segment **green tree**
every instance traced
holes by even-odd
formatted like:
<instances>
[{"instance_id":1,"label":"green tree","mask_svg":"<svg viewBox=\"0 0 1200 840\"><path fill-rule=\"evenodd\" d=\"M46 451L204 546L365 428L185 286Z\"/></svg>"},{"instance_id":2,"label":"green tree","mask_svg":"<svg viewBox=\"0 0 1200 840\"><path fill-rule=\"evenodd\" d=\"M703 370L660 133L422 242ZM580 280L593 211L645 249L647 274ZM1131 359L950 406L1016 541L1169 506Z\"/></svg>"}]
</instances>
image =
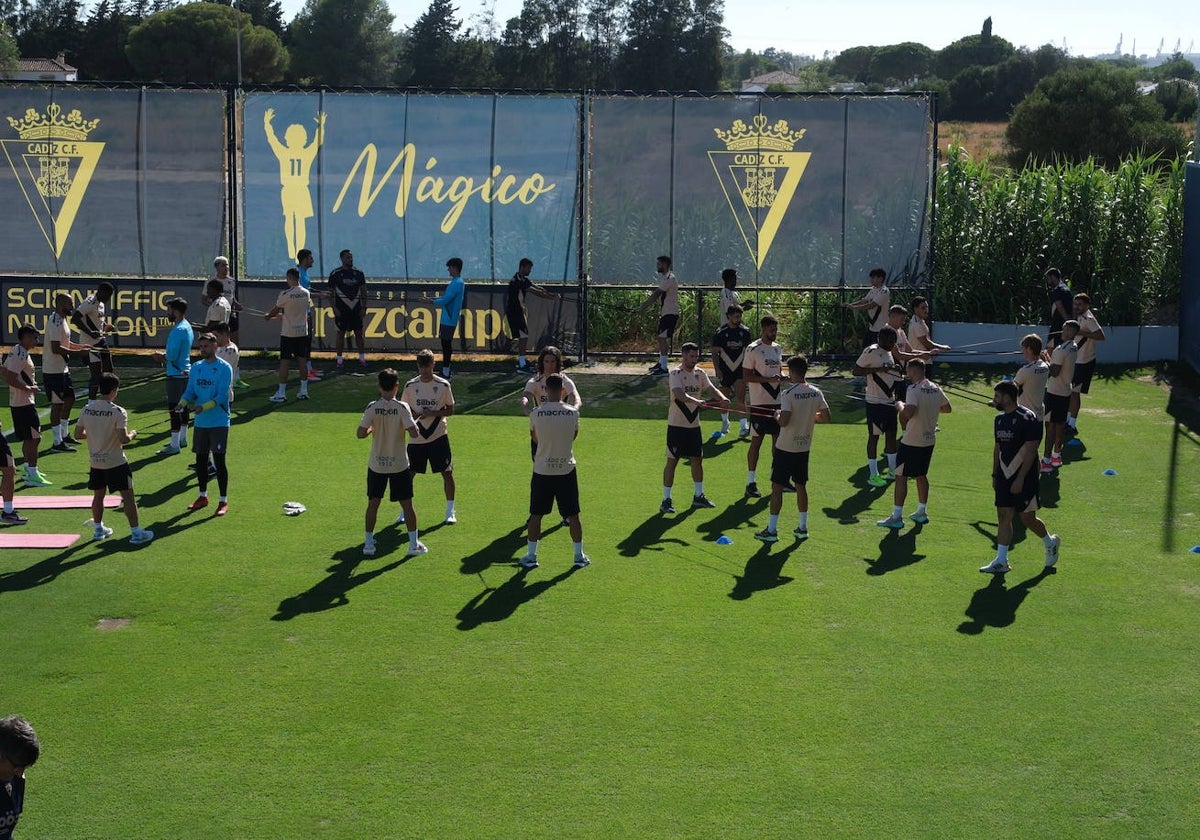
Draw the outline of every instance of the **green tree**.
<instances>
[{"instance_id":1,"label":"green tree","mask_svg":"<svg viewBox=\"0 0 1200 840\"><path fill-rule=\"evenodd\" d=\"M82 3L77 0L35 0L35 2L21 4L21 29L16 35L16 42L22 56L33 58L53 58L60 54L65 54L69 60L74 60L83 38Z\"/></svg>"},{"instance_id":2,"label":"green tree","mask_svg":"<svg viewBox=\"0 0 1200 840\"><path fill-rule=\"evenodd\" d=\"M281 0L205 0L223 5L231 5L240 11L250 15L253 24L265 27L282 38L285 30Z\"/></svg>"},{"instance_id":3,"label":"green tree","mask_svg":"<svg viewBox=\"0 0 1200 840\"><path fill-rule=\"evenodd\" d=\"M585 0L585 21L584 28L588 59L588 81L586 86L593 89L610 90L618 87L618 63L620 47L625 37L623 8L625 0Z\"/></svg>"},{"instance_id":4,"label":"green tree","mask_svg":"<svg viewBox=\"0 0 1200 840\"><path fill-rule=\"evenodd\" d=\"M923 44L912 42L903 43L876 48L870 60L868 71L871 79L876 81L889 80L903 82L928 76L933 65L933 51Z\"/></svg>"},{"instance_id":5,"label":"green tree","mask_svg":"<svg viewBox=\"0 0 1200 840\"><path fill-rule=\"evenodd\" d=\"M415 86L438 88L460 85L460 54L457 41L462 22L457 16L457 9L450 0L433 0L427 10L418 18L409 31L407 61L412 64L413 71L408 83Z\"/></svg>"},{"instance_id":6,"label":"green tree","mask_svg":"<svg viewBox=\"0 0 1200 840\"><path fill-rule=\"evenodd\" d=\"M81 78L91 80L133 80L135 75L125 51L130 31L140 22L123 0L102 0L90 10L83 27L83 36L74 63L78 68Z\"/></svg>"},{"instance_id":7,"label":"green tree","mask_svg":"<svg viewBox=\"0 0 1200 840\"><path fill-rule=\"evenodd\" d=\"M1164 121L1162 107L1153 97L1140 95L1136 87L1136 72L1092 63L1058 72L1040 81L1032 92L1017 106L1007 130L1007 138L1013 150L1013 162L1020 166L1032 159L1078 161L1093 158L1106 166L1114 167L1132 154L1160 154L1168 160L1183 154L1185 138L1178 128Z\"/></svg>"},{"instance_id":8,"label":"green tree","mask_svg":"<svg viewBox=\"0 0 1200 840\"><path fill-rule=\"evenodd\" d=\"M291 77L302 83L338 86L378 86L392 83L397 69L399 40L393 29L394 18L384 0L306 0L305 5L288 26L287 37L291 61Z\"/></svg>"},{"instance_id":9,"label":"green tree","mask_svg":"<svg viewBox=\"0 0 1200 840\"><path fill-rule=\"evenodd\" d=\"M870 79L870 66L875 53L878 48L873 46L856 46L840 52L833 60L831 71L835 77L841 77L851 81L864 83Z\"/></svg>"},{"instance_id":10,"label":"green tree","mask_svg":"<svg viewBox=\"0 0 1200 840\"><path fill-rule=\"evenodd\" d=\"M1197 110L1197 92L1195 83L1179 79L1168 79L1157 84L1153 95L1155 99L1163 108L1166 119L1172 122L1189 122L1195 118Z\"/></svg>"},{"instance_id":11,"label":"green tree","mask_svg":"<svg viewBox=\"0 0 1200 840\"><path fill-rule=\"evenodd\" d=\"M238 79L238 34L240 30L242 82L267 83L280 80L286 71L288 56L278 36L267 28L253 25L249 16L231 7L208 2L196 2L152 14L130 31L125 50L133 69L142 79L176 83L235 83Z\"/></svg>"},{"instance_id":12,"label":"green tree","mask_svg":"<svg viewBox=\"0 0 1200 840\"><path fill-rule=\"evenodd\" d=\"M1200 72L1192 61L1177 52L1167 61L1154 68L1152 74L1152 79L1159 80L1179 79L1191 81L1200 80Z\"/></svg>"},{"instance_id":13,"label":"green tree","mask_svg":"<svg viewBox=\"0 0 1200 840\"><path fill-rule=\"evenodd\" d=\"M701 91L715 91L719 89L722 70L722 57L724 41L728 33L723 24L724 0L693 0L689 22L685 33L683 71L677 82L685 89Z\"/></svg>"},{"instance_id":14,"label":"green tree","mask_svg":"<svg viewBox=\"0 0 1200 840\"><path fill-rule=\"evenodd\" d=\"M626 11L626 28L627 36L620 53L618 79L621 87L642 91L687 89L684 81L688 76L684 63L687 56L686 34L690 23L691 9L689 0L629 0Z\"/></svg>"},{"instance_id":15,"label":"green tree","mask_svg":"<svg viewBox=\"0 0 1200 840\"><path fill-rule=\"evenodd\" d=\"M16 71L18 67L19 51L15 41L8 29L8 25L0 21L0 74L8 74Z\"/></svg>"},{"instance_id":16,"label":"green tree","mask_svg":"<svg viewBox=\"0 0 1200 840\"><path fill-rule=\"evenodd\" d=\"M946 79L952 79L968 67L975 65L986 67L998 64L1008 58L1016 52L1015 47L1007 40L990 34L989 29L987 39L982 35L973 35L962 38L948 45L936 54L933 66L937 76Z\"/></svg>"}]
</instances>

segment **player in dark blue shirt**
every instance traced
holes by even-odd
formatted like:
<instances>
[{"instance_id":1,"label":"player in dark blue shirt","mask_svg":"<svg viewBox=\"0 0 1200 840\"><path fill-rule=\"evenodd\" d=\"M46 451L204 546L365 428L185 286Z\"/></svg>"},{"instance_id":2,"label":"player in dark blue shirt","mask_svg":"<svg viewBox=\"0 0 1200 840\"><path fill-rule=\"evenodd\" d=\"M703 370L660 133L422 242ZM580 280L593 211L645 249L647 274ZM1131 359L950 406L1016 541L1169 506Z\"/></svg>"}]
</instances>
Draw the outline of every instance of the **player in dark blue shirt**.
<instances>
[{"instance_id":1,"label":"player in dark blue shirt","mask_svg":"<svg viewBox=\"0 0 1200 840\"><path fill-rule=\"evenodd\" d=\"M1062 342L1061 334L1063 323L1073 317L1073 293L1064 280L1058 268L1050 268L1044 273L1049 293L1050 307L1050 321L1047 348L1052 349Z\"/></svg>"},{"instance_id":2,"label":"player in dark blue shirt","mask_svg":"<svg viewBox=\"0 0 1200 840\"><path fill-rule=\"evenodd\" d=\"M0 719L0 840L11 840L23 808L25 788L24 770L35 764L40 754L40 746L36 733L27 721L17 715Z\"/></svg>"},{"instance_id":3,"label":"player in dark blue shirt","mask_svg":"<svg viewBox=\"0 0 1200 840\"><path fill-rule=\"evenodd\" d=\"M353 265L353 253L347 248L340 252L341 266L330 274L328 283L337 332L336 345L336 366L340 373L343 367L343 352L347 332L353 332L359 356L360 367L366 367L364 328L366 281L364 273Z\"/></svg>"},{"instance_id":4,"label":"player in dark blue shirt","mask_svg":"<svg viewBox=\"0 0 1200 840\"><path fill-rule=\"evenodd\" d=\"M1018 514L1027 529L1042 539L1045 547L1045 566L1048 570L1057 563L1060 541L1058 535L1050 535L1045 525L1037 516L1039 472L1037 449L1041 433L1040 424L1034 412L1017 403L1019 394L1017 386L1012 381L1002 381L994 387L994 404L1000 412L994 422L993 486L998 519L997 542L997 556L992 562L980 568L982 573L1001 574L1009 572L1008 553L1012 540L1014 515Z\"/></svg>"},{"instance_id":5,"label":"player in dark blue shirt","mask_svg":"<svg viewBox=\"0 0 1200 840\"><path fill-rule=\"evenodd\" d=\"M737 405L745 407L746 383L743 376L743 365L745 350L753 340L753 335L742 321L744 310L742 306L735 304L727 307L725 314L728 323L718 329L712 341L714 371L722 388L731 388ZM722 426L718 436L723 436L728 433L730 421L729 412L722 412ZM742 416L740 437L747 437L750 431L747 416Z\"/></svg>"}]
</instances>

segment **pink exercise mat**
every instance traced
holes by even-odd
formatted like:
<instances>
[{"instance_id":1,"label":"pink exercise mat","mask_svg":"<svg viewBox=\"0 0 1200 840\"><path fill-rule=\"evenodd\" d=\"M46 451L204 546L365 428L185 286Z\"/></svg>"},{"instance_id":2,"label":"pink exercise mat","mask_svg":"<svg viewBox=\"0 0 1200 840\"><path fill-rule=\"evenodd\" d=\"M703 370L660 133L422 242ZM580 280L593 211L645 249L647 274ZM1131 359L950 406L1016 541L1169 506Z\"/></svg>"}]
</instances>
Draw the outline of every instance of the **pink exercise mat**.
<instances>
[{"instance_id":1,"label":"pink exercise mat","mask_svg":"<svg viewBox=\"0 0 1200 840\"><path fill-rule=\"evenodd\" d=\"M87 509L91 507L92 495L75 495L61 496L39 495L21 495L14 496L14 505L18 510L33 509L68 509L72 508ZM117 495L108 495L103 498L105 508L116 507L121 501L121 497Z\"/></svg>"},{"instance_id":2,"label":"pink exercise mat","mask_svg":"<svg viewBox=\"0 0 1200 840\"><path fill-rule=\"evenodd\" d=\"M67 548L80 539L80 534L43 534L15 531L0 532L0 548Z\"/></svg>"}]
</instances>

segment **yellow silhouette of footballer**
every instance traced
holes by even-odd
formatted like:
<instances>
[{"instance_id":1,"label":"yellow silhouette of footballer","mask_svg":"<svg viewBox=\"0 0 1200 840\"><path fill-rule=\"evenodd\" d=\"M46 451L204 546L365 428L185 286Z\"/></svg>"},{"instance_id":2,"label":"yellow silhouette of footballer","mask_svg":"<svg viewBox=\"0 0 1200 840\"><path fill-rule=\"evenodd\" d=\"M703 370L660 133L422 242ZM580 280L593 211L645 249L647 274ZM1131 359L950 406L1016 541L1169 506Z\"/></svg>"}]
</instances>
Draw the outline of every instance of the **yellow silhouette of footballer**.
<instances>
[{"instance_id":1,"label":"yellow silhouette of footballer","mask_svg":"<svg viewBox=\"0 0 1200 840\"><path fill-rule=\"evenodd\" d=\"M286 143L281 143L275 133L272 124L275 113L270 107L264 114L264 127L269 144L280 165L281 201L282 212L285 219L285 232L289 260L306 246L306 220L315 214L310 189L310 171L319 147L323 143L326 114L320 112L316 118L317 128L313 140L309 144L305 127L300 124L288 125L284 136Z\"/></svg>"}]
</instances>

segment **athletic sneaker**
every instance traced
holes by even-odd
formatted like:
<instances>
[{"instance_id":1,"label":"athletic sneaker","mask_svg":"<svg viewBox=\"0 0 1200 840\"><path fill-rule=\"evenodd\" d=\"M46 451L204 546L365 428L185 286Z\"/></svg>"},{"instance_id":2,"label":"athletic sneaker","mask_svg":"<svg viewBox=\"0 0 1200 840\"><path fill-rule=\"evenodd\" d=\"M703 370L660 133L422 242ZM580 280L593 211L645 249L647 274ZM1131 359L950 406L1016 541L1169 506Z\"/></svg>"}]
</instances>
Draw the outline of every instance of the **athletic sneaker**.
<instances>
[{"instance_id":1,"label":"athletic sneaker","mask_svg":"<svg viewBox=\"0 0 1200 840\"><path fill-rule=\"evenodd\" d=\"M297 400L307 400L310 398L308 392L301 392L297 394Z\"/></svg>"},{"instance_id":2,"label":"athletic sneaker","mask_svg":"<svg viewBox=\"0 0 1200 840\"><path fill-rule=\"evenodd\" d=\"M782 492L787 493L796 493L796 488L791 484L785 484L782 488Z\"/></svg>"},{"instance_id":3,"label":"athletic sneaker","mask_svg":"<svg viewBox=\"0 0 1200 840\"><path fill-rule=\"evenodd\" d=\"M649 374L654 377L661 378L669 375L669 372L665 369L659 368Z\"/></svg>"},{"instance_id":4,"label":"athletic sneaker","mask_svg":"<svg viewBox=\"0 0 1200 840\"><path fill-rule=\"evenodd\" d=\"M1040 474L1050 474L1054 472L1054 467L1050 460L1043 458L1040 465Z\"/></svg>"},{"instance_id":5,"label":"athletic sneaker","mask_svg":"<svg viewBox=\"0 0 1200 840\"><path fill-rule=\"evenodd\" d=\"M896 475L894 471L889 468L883 468L879 473L881 477L888 481L896 480Z\"/></svg>"},{"instance_id":6,"label":"athletic sneaker","mask_svg":"<svg viewBox=\"0 0 1200 840\"><path fill-rule=\"evenodd\" d=\"M306 378L310 381L314 381L322 379L322 374L315 369L307 371Z\"/></svg>"},{"instance_id":7,"label":"athletic sneaker","mask_svg":"<svg viewBox=\"0 0 1200 840\"><path fill-rule=\"evenodd\" d=\"M251 385L243 380L239 379L233 383L234 387L243 390L250 389Z\"/></svg>"},{"instance_id":8,"label":"athletic sneaker","mask_svg":"<svg viewBox=\"0 0 1200 840\"><path fill-rule=\"evenodd\" d=\"M395 522L398 524L403 524L405 521L405 515L406 514L402 513L396 518Z\"/></svg>"},{"instance_id":9,"label":"athletic sneaker","mask_svg":"<svg viewBox=\"0 0 1200 840\"><path fill-rule=\"evenodd\" d=\"M113 534L112 528L102 525L94 529L93 540L97 541L105 539L109 537Z\"/></svg>"},{"instance_id":10,"label":"athletic sneaker","mask_svg":"<svg viewBox=\"0 0 1200 840\"><path fill-rule=\"evenodd\" d=\"M77 447L81 445L79 441L75 439L70 435L66 435L63 439L63 442L69 445Z\"/></svg>"},{"instance_id":11,"label":"athletic sneaker","mask_svg":"<svg viewBox=\"0 0 1200 840\"><path fill-rule=\"evenodd\" d=\"M902 517L890 516L885 519L876 521L877 526L898 530L904 528L904 521Z\"/></svg>"},{"instance_id":12,"label":"athletic sneaker","mask_svg":"<svg viewBox=\"0 0 1200 840\"><path fill-rule=\"evenodd\" d=\"M451 512L445 517L444 523L450 525L457 524L457 518L455 512ZM403 521L403 515L397 520L398 521Z\"/></svg>"},{"instance_id":13,"label":"athletic sneaker","mask_svg":"<svg viewBox=\"0 0 1200 840\"><path fill-rule=\"evenodd\" d=\"M797 527L792 533L797 540L804 540L808 539L809 535L807 530L802 528Z\"/></svg>"},{"instance_id":14,"label":"athletic sneaker","mask_svg":"<svg viewBox=\"0 0 1200 840\"><path fill-rule=\"evenodd\" d=\"M694 496L692 504L692 508L716 508L717 506L703 494Z\"/></svg>"},{"instance_id":15,"label":"athletic sneaker","mask_svg":"<svg viewBox=\"0 0 1200 840\"><path fill-rule=\"evenodd\" d=\"M573 565L576 568L583 568L591 564L590 558L583 554L580 554L575 557Z\"/></svg>"},{"instance_id":16,"label":"athletic sneaker","mask_svg":"<svg viewBox=\"0 0 1200 840\"><path fill-rule=\"evenodd\" d=\"M69 453L78 451L77 448L68 444L64 441L55 444L51 447L51 451L56 452L65 452Z\"/></svg>"},{"instance_id":17,"label":"athletic sneaker","mask_svg":"<svg viewBox=\"0 0 1200 840\"><path fill-rule=\"evenodd\" d=\"M761 498L761 494L757 486L756 482L751 482L746 485L745 496L752 498Z\"/></svg>"},{"instance_id":18,"label":"athletic sneaker","mask_svg":"<svg viewBox=\"0 0 1200 840\"><path fill-rule=\"evenodd\" d=\"M653 375L666 372L666 371L659 362L656 362L648 368L648 373Z\"/></svg>"},{"instance_id":19,"label":"athletic sneaker","mask_svg":"<svg viewBox=\"0 0 1200 840\"><path fill-rule=\"evenodd\" d=\"M530 569L537 568L539 564L535 556L525 555L517 560L519 566L524 569Z\"/></svg>"},{"instance_id":20,"label":"athletic sneaker","mask_svg":"<svg viewBox=\"0 0 1200 840\"><path fill-rule=\"evenodd\" d=\"M660 514L672 514L676 513L676 509L674 507L671 499L664 499L660 506Z\"/></svg>"},{"instance_id":21,"label":"athletic sneaker","mask_svg":"<svg viewBox=\"0 0 1200 840\"><path fill-rule=\"evenodd\" d=\"M766 543L770 543L778 541L778 535L776 531L771 530L768 528L754 534L755 538Z\"/></svg>"},{"instance_id":22,"label":"athletic sneaker","mask_svg":"<svg viewBox=\"0 0 1200 840\"><path fill-rule=\"evenodd\" d=\"M1052 455L1050 461L1050 465L1055 468L1063 467L1063 461L1061 456L1056 456Z\"/></svg>"},{"instance_id":23,"label":"athletic sneaker","mask_svg":"<svg viewBox=\"0 0 1200 840\"><path fill-rule=\"evenodd\" d=\"M881 474L877 474L875 475L871 475L868 479L868 485L875 487L886 487L888 482L886 478Z\"/></svg>"},{"instance_id":24,"label":"athletic sneaker","mask_svg":"<svg viewBox=\"0 0 1200 840\"><path fill-rule=\"evenodd\" d=\"M366 556L374 556L376 553L376 544L372 541L364 543L363 550L363 554Z\"/></svg>"},{"instance_id":25,"label":"athletic sneaker","mask_svg":"<svg viewBox=\"0 0 1200 840\"><path fill-rule=\"evenodd\" d=\"M192 503L187 508L188 511L196 511L208 506L209 500L207 496L200 496Z\"/></svg>"},{"instance_id":26,"label":"athletic sneaker","mask_svg":"<svg viewBox=\"0 0 1200 840\"><path fill-rule=\"evenodd\" d=\"M1048 568L1054 567L1057 562L1059 555L1059 549L1061 542L1059 535L1050 535L1053 542L1052 546L1045 547L1045 567Z\"/></svg>"},{"instance_id":27,"label":"athletic sneaker","mask_svg":"<svg viewBox=\"0 0 1200 840\"><path fill-rule=\"evenodd\" d=\"M153 531L143 529L137 532L132 533L129 539L131 544L143 544L151 542L154 538L154 534Z\"/></svg>"},{"instance_id":28,"label":"athletic sneaker","mask_svg":"<svg viewBox=\"0 0 1200 840\"><path fill-rule=\"evenodd\" d=\"M27 524L29 520L15 510L11 512L4 512L0 513L0 522L10 525L22 525Z\"/></svg>"},{"instance_id":29,"label":"athletic sneaker","mask_svg":"<svg viewBox=\"0 0 1200 840\"><path fill-rule=\"evenodd\" d=\"M270 402L278 404L286 403L286 396L277 393L268 398Z\"/></svg>"},{"instance_id":30,"label":"athletic sneaker","mask_svg":"<svg viewBox=\"0 0 1200 840\"><path fill-rule=\"evenodd\" d=\"M720 439L728 434L728 428L723 430L714 431L711 435L711 439Z\"/></svg>"},{"instance_id":31,"label":"athletic sneaker","mask_svg":"<svg viewBox=\"0 0 1200 840\"><path fill-rule=\"evenodd\" d=\"M930 520L927 514L921 513L917 513L911 514L909 518L914 522L920 524L928 524Z\"/></svg>"},{"instance_id":32,"label":"athletic sneaker","mask_svg":"<svg viewBox=\"0 0 1200 840\"><path fill-rule=\"evenodd\" d=\"M750 437L751 429L747 426L742 426L739 431L738 439L744 439Z\"/></svg>"},{"instance_id":33,"label":"athletic sneaker","mask_svg":"<svg viewBox=\"0 0 1200 840\"><path fill-rule=\"evenodd\" d=\"M1009 572L1011 569L1007 563L996 558L992 562L985 566L979 568L979 572L987 574L1003 574Z\"/></svg>"},{"instance_id":34,"label":"athletic sneaker","mask_svg":"<svg viewBox=\"0 0 1200 840\"><path fill-rule=\"evenodd\" d=\"M228 503L222 501L218 503L215 512L215 516L225 516L228 512Z\"/></svg>"},{"instance_id":35,"label":"athletic sneaker","mask_svg":"<svg viewBox=\"0 0 1200 840\"><path fill-rule=\"evenodd\" d=\"M36 470L32 472L25 471L23 476L24 482L27 486L52 486L52 482L43 474L40 471Z\"/></svg>"},{"instance_id":36,"label":"athletic sneaker","mask_svg":"<svg viewBox=\"0 0 1200 840\"><path fill-rule=\"evenodd\" d=\"M410 544L410 545L405 556L410 557L421 555L429 552L429 548L423 543L418 541L415 547Z\"/></svg>"},{"instance_id":37,"label":"athletic sneaker","mask_svg":"<svg viewBox=\"0 0 1200 840\"><path fill-rule=\"evenodd\" d=\"M156 451L155 455L170 456L178 454L182 451L181 448L172 444L168 444Z\"/></svg>"}]
</instances>

